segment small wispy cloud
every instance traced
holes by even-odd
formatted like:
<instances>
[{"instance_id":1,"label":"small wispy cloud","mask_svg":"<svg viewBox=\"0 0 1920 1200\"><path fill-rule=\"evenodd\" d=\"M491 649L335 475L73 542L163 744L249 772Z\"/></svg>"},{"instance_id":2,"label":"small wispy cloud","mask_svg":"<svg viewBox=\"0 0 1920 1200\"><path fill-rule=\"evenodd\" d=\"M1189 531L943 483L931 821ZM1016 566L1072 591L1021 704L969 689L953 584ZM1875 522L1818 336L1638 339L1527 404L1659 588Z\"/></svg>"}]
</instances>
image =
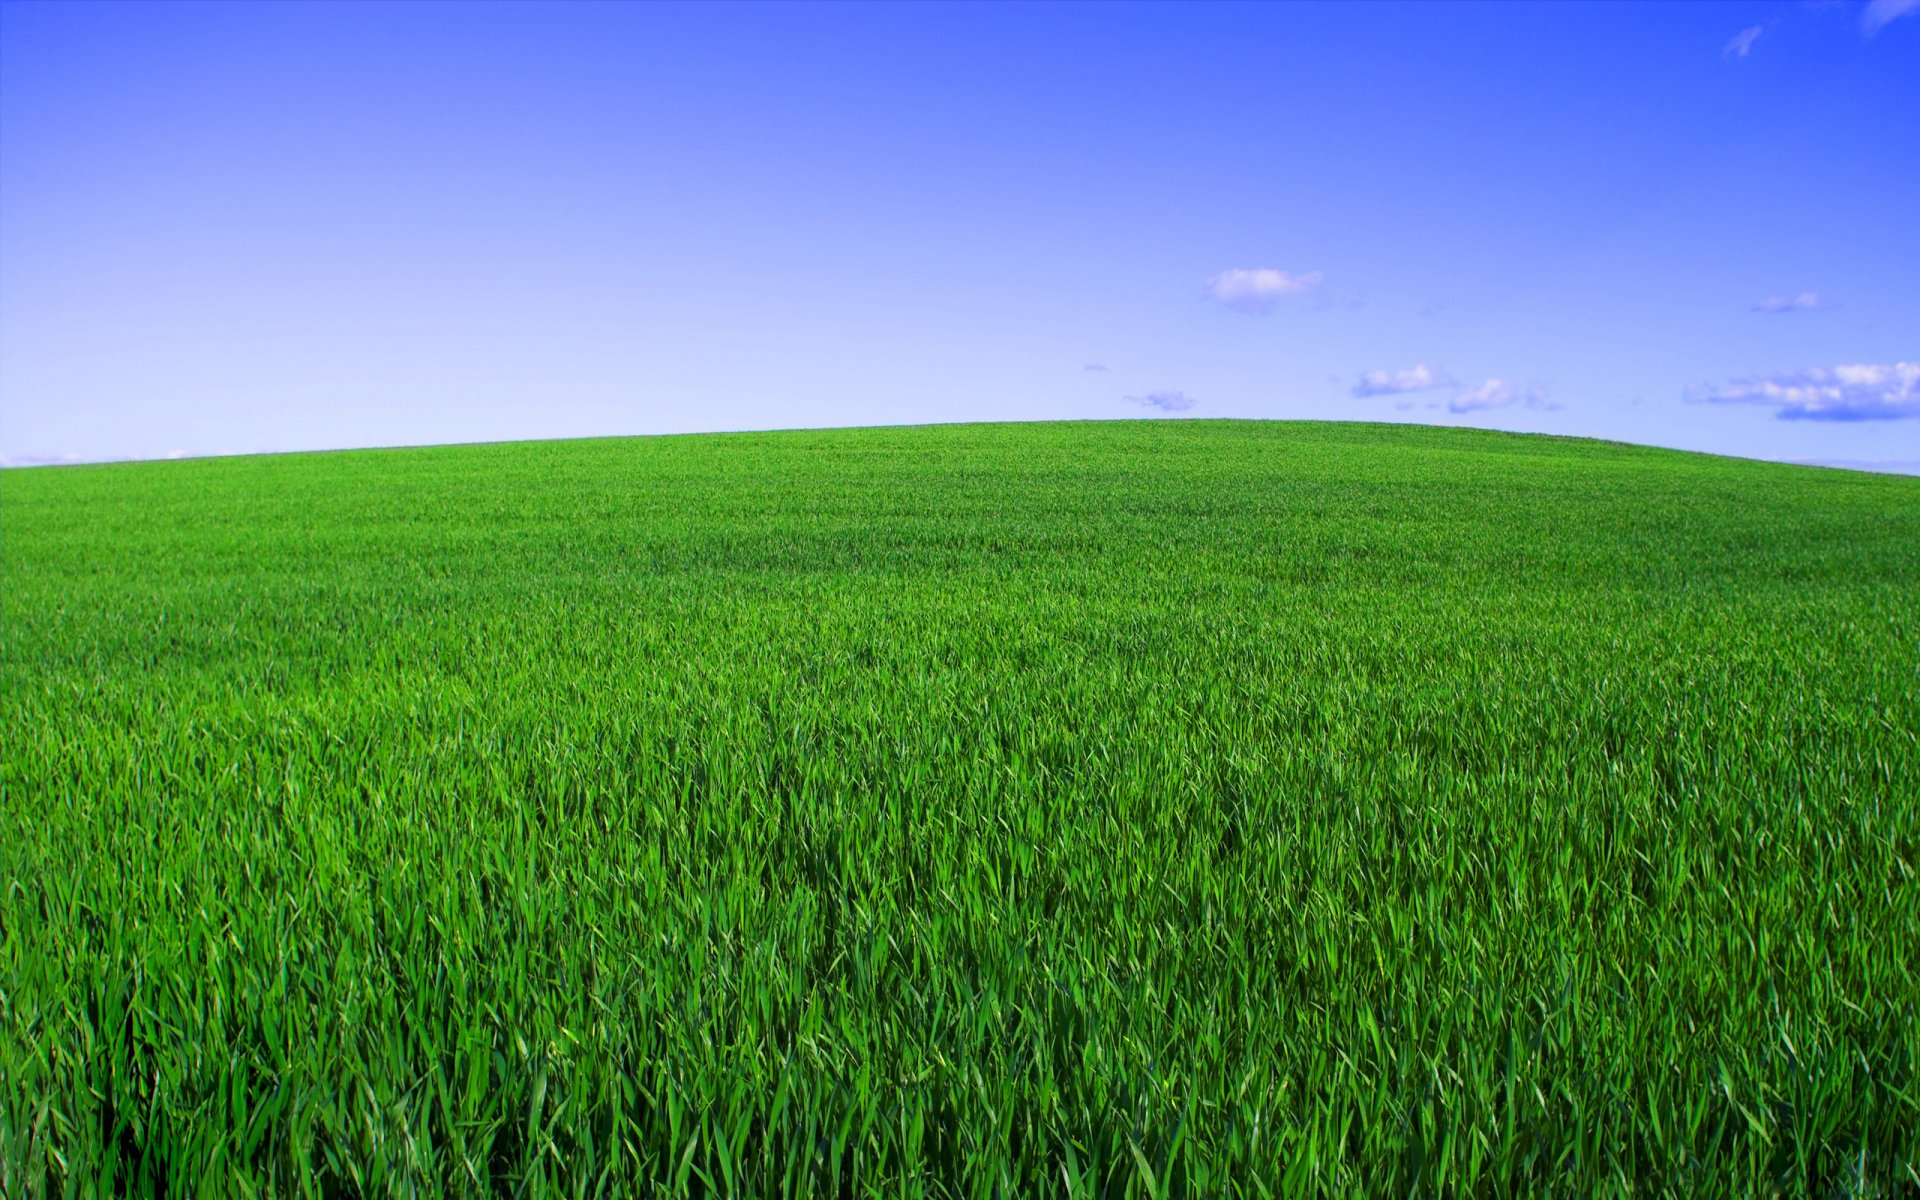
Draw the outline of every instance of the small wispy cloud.
<instances>
[{"instance_id":1,"label":"small wispy cloud","mask_svg":"<svg viewBox=\"0 0 1920 1200\"><path fill-rule=\"evenodd\" d=\"M8 455L0 452L0 468L78 464L84 460L74 455L50 455L38 454Z\"/></svg>"},{"instance_id":2,"label":"small wispy cloud","mask_svg":"<svg viewBox=\"0 0 1920 1200\"><path fill-rule=\"evenodd\" d=\"M1138 396L1128 396L1124 398L1133 403L1167 412L1184 411L1194 407L1198 401L1183 392L1175 390L1159 390Z\"/></svg>"},{"instance_id":3,"label":"small wispy cloud","mask_svg":"<svg viewBox=\"0 0 1920 1200\"><path fill-rule=\"evenodd\" d=\"M1222 272L1208 279L1207 292L1210 297L1222 304L1245 312L1262 313L1269 311L1280 297L1307 293L1318 287L1324 279L1322 273L1317 271L1295 274L1272 268L1234 268Z\"/></svg>"},{"instance_id":4,"label":"small wispy cloud","mask_svg":"<svg viewBox=\"0 0 1920 1200\"><path fill-rule=\"evenodd\" d=\"M1543 390L1537 387L1524 387L1508 380L1490 378L1483 383L1457 392L1448 403L1448 410L1457 413L1509 408L1517 404L1532 408L1550 408Z\"/></svg>"},{"instance_id":5,"label":"small wispy cloud","mask_svg":"<svg viewBox=\"0 0 1920 1200\"><path fill-rule=\"evenodd\" d=\"M1870 0L1860 17L1863 36L1870 38L1876 35L1889 23L1899 18L1920 12L1920 0Z\"/></svg>"},{"instance_id":6,"label":"small wispy cloud","mask_svg":"<svg viewBox=\"0 0 1920 1200\"><path fill-rule=\"evenodd\" d=\"M1409 368L1395 371L1380 370L1365 372L1350 391L1355 398L1364 398L1418 392L1453 386L1455 382L1451 377L1427 364L1422 363Z\"/></svg>"},{"instance_id":7,"label":"small wispy cloud","mask_svg":"<svg viewBox=\"0 0 1920 1200\"><path fill-rule=\"evenodd\" d=\"M1773 407L1779 419L1833 421L1893 420L1920 417L1920 363L1902 362L1889 365L1854 364L1825 368L1811 368L1737 379L1723 385L1694 385L1683 397L1693 403L1748 404Z\"/></svg>"},{"instance_id":8,"label":"small wispy cloud","mask_svg":"<svg viewBox=\"0 0 1920 1200\"><path fill-rule=\"evenodd\" d=\"M1743 58L1748 55L1754 42L1765 32L1764 26L1755 25L1742 30L1729 41L1723 51L1723 57L1736 57Z\"/></svg>"},{"instance_id":9,"label":"small wispy cloud","mask_svg":"<svg viewBox=\"0 0 1920 1200\"><path fill-rule=\"evenodd\" d=\"M1785 313L1825 309L1833 307L1815 292L1807 291L1791 297L1770 297L1754 304L1751 311L1766 313Z\"/></svg>"},{"instance_id":10,"label":"small wispy cloud","mask_svg":"<svg viewBox=\"0 0 1920 1200\"><path fill-rule=\"evenodd\" d=\"M1105 364L1098 362L1089 362L1083 365L1083 372L1106 373L1110 370Z\"/></svg>"}]
</instances>

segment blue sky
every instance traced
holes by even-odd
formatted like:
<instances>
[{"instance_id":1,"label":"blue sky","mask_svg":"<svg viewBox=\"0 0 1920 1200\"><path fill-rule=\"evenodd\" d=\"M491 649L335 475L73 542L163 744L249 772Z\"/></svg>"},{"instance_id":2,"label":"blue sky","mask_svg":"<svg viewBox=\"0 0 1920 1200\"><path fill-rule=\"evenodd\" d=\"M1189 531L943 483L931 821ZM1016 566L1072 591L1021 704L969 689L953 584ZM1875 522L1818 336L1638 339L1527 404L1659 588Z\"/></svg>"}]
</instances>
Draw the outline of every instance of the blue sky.
<instances>
[{"instance_id":1,"label":"blue sky","mask_svg":"<svg viewBox=\"0 0 1920 1200\"><path fill-rule=\"evenodd\" d=\"M1401 420L1577 434L1775 459L1872 463L1920 471L1920 0L1849 3L900 6L22 3L0 2L0 458L19 463L521 438L935 421L1167 416Z\"/></svg>"}]
</instances>

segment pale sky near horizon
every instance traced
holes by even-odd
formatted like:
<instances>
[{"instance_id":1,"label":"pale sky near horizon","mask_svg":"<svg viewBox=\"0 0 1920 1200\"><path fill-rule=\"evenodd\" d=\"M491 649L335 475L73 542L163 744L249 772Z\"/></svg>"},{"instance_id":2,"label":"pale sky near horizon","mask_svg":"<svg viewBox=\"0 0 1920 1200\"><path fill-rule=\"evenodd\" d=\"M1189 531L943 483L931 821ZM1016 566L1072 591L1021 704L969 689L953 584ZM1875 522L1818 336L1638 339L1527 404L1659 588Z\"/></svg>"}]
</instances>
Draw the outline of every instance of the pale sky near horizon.
<instances>
[{"instance_id":1,"label":"pale sky near horizon","mask_svg":"<svg viewBox=\"0 0 1920 1200\"><path fill-rule=\"evenodd\" d=\"M1920 471L1920 0L1666 4L887 5L0 2L0 464L512 439L941 421L1211 416L1409 421L1582 435L1755 457Z\"/></svg>"}]
</instances>

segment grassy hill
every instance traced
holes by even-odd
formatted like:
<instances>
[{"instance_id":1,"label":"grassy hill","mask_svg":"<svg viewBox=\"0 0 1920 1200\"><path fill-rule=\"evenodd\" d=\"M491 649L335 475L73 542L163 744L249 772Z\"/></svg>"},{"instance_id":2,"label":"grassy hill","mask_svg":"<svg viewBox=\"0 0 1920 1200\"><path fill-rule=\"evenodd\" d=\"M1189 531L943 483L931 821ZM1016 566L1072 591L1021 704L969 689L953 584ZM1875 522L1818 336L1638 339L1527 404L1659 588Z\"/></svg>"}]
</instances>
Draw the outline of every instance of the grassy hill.
<instances>
[{"instance_id":1,"label":"grassy hill","mask_svg":"<svg viewBox=\"0 0 1920 1200\"><path fill-rule=\"evenodd\" d=\"M0 1194L167 1183L187 1193L1036 1195L1899 1193L1920 1184L1920 482L1544 437L1351 423L1131 422L904 428L493 445L12 471L0 479L5 660L0 702Z\"/></svg>"}]
</instances>

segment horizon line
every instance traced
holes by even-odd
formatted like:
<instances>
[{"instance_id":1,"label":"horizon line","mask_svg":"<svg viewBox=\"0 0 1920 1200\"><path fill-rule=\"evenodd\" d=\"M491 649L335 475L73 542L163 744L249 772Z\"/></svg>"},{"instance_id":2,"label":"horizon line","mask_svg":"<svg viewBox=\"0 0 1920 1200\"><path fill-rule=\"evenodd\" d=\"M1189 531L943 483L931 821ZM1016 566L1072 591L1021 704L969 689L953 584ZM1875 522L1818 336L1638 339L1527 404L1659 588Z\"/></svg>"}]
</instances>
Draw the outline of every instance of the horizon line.
<instances>
[{"instance_id":1,"label":"horizon line","mask_svg":"<svg viewBox=\"0 0 1920 1200\"><path fill-rule=\"evenodd\" d=\"M1602 444L1636 449L1657 450L1712 458L1883 475L1920 477L1920 460L1800 459L1767 458L1587 435L1507 430L1468 425L1341 418L1158 416L1132 416L954 421L908 421L879 424L783 425L730 429L569 435L565 436L392 443L198 453L175 452L161 455L90 458L27 455L18 460L0 453L0 471L12 471L310 455L664 438L749 436L761 434L991 426L1073 424L1217 423L1350 425L1443 430Z\"/></svg>"}]
</instances>

